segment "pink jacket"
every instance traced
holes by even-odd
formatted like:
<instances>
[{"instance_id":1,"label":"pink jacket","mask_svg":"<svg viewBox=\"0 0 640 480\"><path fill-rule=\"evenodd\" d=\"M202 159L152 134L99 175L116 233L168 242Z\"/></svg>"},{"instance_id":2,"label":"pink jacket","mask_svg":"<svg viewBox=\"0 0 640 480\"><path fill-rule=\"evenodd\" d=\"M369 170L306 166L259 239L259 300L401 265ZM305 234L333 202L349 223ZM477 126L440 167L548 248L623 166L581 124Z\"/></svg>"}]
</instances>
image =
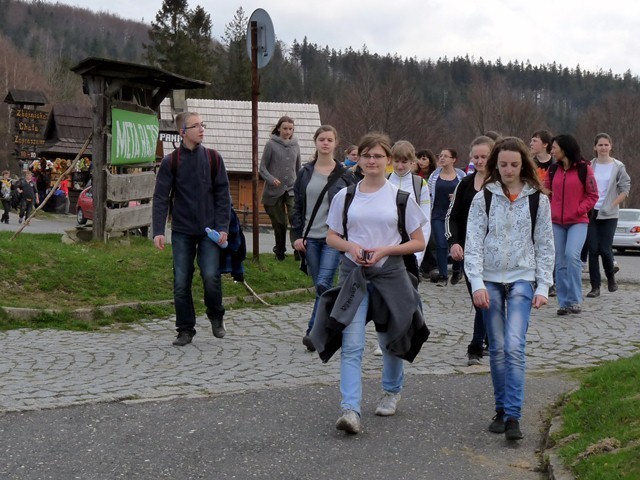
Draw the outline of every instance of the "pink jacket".
<instances>
[{"instance_id":1,"label":"pink jacket","mask_svg":"<svg viewBox=\"0 0 640 480\"><path fill-rule=\"evenodd\" d=\"M550 175L545 176L545 186L550 192L552 221L554 224L567 225L582 223L589 223L589 213L595 205L598 199L598 192L597 185L593 171L590 165L586 164L587 172L586 181L584 187L579 177L577 164L572 165L566 172L560 162L553 178L553 185L550 185Z\"/></svg>"}]
</instances>

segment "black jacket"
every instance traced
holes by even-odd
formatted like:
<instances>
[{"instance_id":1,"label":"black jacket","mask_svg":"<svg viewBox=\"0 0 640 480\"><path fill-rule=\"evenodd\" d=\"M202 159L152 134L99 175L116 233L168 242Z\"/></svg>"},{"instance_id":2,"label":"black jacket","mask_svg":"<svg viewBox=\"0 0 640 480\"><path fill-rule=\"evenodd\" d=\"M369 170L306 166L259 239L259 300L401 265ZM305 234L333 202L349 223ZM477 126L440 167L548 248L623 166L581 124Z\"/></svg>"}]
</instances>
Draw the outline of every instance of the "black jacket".
<instances>
[{"instance_id":1,"label":"black jacket","mask_svg":"<svg viewBox=\"0 0 640 480\"><path fill-rule=\"evenodd\" d=\"M294 186L294 204L291 229L294 239L302 238L304 233L306 208L306 189L313 174L315 164L317 160L305 164L299 171ZM328 178L328 183L339 177L329 189L327 193L330 205L333 198L338 191L347 186L355 183L355 178L352 172L343 164L335 160L335 166Z\"/></svg>"},{"instance_id":2,"label":"black jacket","mask_svg":"<svg viewBox=\"0 0 640 480\"><path fill-rule=\"evenodd\" d=\"M227 234L229 230L231 200L227 173L221 156L217 165L218 169L212 186L209 157L204 146L199 145L193 150L189 150L181 143L175 181L176 189L172 212L172 230L189 235L206 235L205 226ZM171 154L164 157L156 176L156 184L153 199L153 236L164 235L166 221L169 209L170 194L174 179L171 167Z\"/></svg>"}]
</instances>

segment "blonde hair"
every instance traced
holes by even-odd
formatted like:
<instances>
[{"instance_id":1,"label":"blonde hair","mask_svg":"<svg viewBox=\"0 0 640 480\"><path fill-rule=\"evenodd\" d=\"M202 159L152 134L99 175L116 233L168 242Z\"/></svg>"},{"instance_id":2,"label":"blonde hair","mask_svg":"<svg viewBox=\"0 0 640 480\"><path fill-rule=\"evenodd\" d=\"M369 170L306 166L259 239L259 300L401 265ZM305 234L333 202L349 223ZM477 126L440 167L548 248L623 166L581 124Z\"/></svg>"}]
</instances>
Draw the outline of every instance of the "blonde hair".
<instances>
[{"instance_id":1,"label":"blonde hair","mask_svg":"<svg viewBox=\"0 0 640 480\"><path fill-rule=\"evenodd\" d=\"M404 140L396 141L391 150L391 154L392 158L398 160L403 159L407 160L411 162L416 162L416 158L415 149L413 145L408 141Z\"/></svg>"}]
</instances>

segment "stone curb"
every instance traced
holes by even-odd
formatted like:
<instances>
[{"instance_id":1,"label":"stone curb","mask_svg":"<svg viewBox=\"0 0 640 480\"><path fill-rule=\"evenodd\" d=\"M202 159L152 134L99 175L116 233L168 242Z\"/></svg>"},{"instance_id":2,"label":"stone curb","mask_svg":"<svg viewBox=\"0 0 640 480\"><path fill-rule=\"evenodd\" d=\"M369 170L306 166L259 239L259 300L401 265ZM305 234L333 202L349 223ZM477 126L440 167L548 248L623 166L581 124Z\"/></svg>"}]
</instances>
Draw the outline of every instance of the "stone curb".
<instances>
[{"instance_id":1,"label":"stone curb","mask_svg":"<svg viewBox=\"0 0 640 480\"><path fill-rule=\"evenodd\" d=\"M551 419L549 427L545 435L543 446L542 455L543 460L549 480L575 480L575 476L566 466L562 457L558 454L558 450L552 437L555 433L560 431L562 427L562 419L560 412L569 397L579 389L579 387L573 389L562 396L562 400L561 404L556 406Z\"/></svg>"},{"instance_id":2,"label":"stone curb","mask_svg":"<svg viewBox=\"0 0 640 480\"><path fill-rule=\"evenodd\" d=\"M109 316L113 314L117 309L124 308L138 309L145 305L172 305L174 300L162 300L160 301L136 302L130 302L118 304L101 306L93 309L85 308L76 309L69 311L74 319L90 321L95 319L94 313L98 311L105 315ZM42 313L47 313L53 314L65 312L64 310L56 309L44 309L13 307L0 307L0 311L5 312L10 318L18 320L30 320ZM307 287L286 291L266 293L260 295L261 298L273 298L305 293L312 293L316 290L312 287ZM260 301L253 296L247 296L241 297L236 296L223 298L223 304L228 305L236 304L239 300L249 303L257 303Z\"/></svg>"}]
</instances>

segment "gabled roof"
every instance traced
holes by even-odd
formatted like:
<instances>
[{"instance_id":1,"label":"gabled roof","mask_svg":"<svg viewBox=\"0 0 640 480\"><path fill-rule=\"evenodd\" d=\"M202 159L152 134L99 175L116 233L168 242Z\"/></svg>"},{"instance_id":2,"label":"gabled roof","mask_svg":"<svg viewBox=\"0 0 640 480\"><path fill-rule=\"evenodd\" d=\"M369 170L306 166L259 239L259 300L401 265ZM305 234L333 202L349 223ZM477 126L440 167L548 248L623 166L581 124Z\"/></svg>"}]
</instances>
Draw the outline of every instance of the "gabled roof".
<instances>
[{"instance_id":1,"label":"gabled roof","mask_svg":"<svg viewBox=\"0 0 640 480\"><path fill-rule=\"evenodd\" d=\"M4 103L13 104L36 105L44 105L48 103L48 101L45 95L42 91L23 90L15 89L10 89L7 95L4 100Z\"/></svg>"},{"instance_id":2,"label":"gabled roof","mask_svg":"<svg viewBox=\"0 0 640 480\"><path fill-rule=\"evenodd\" d=\"M78 153L93 130L92 108L69 105L55 105L52 110L45 131L45 144L38 149L39 153L74 155ZM85 154L91 155L91 144L85 152Z\"/></svg>"},{"instance_id":3,"label":"gabled roof","mask_svg":"<svg viewBox=\"0 0 640 480\"><path fill-rule=\"evenodd\" d=\"M203 122L207 125L204 146L220 151L228 171L236 173L252 173L252 131L251 102L222 100L187 99L187 109L200 113ZM318 106L313 104L258 102L258 161L275 125L282 115L289 115L295 122L294 136L298 141L303 165L311 159L315 151L313 135L321 124ZM172 119L169 100L165 100L160 106L161 119ZM171 143L165 142L164 151L168 153L174 148Z\"/></svg>"}]
</instances>

